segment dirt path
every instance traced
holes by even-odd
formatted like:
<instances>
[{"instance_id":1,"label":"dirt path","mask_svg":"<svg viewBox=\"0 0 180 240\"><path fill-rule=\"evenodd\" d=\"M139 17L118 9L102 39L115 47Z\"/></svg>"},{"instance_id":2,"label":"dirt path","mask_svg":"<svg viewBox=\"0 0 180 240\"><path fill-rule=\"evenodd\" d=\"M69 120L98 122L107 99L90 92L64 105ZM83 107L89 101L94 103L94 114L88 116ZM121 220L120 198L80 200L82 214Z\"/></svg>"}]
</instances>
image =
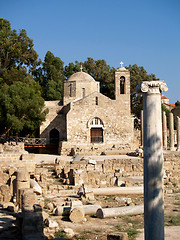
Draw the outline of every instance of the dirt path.
<instances>
[{"instance_id":1,"label":"dirt path","mask_svg":"<svg viewBox=\"0 0 180 240\"><path fill-rule=\"evenodd\" d=\"M180 226L168 226L166 227L165 228L165 239L168 240L176 240L180 239ZM144 240L144 233L141 229L141 232L136 239L137 240Z\"/></svg>"}]
</instances>

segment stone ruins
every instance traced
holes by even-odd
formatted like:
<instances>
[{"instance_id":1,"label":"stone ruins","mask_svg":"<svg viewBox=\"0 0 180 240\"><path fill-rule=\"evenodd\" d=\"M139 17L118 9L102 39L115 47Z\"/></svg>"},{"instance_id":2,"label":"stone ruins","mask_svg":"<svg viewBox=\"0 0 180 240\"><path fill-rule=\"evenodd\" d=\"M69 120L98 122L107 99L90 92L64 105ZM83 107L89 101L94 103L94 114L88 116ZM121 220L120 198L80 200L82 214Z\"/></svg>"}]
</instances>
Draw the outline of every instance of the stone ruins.
<instances>
[{"instance_id":1,"label":"stone ruins","mask_svg":"<svg viewBox=\"0 0 180 240\"><path fill-rule=\"evenodd\" d=\"M23 143L9 142L0 145L0 219L4 218L3 214L10 215L11 228L17 231L15 236L9 239L23 239L28 240L61 238L56 234L60 232L67 235L65 239L74 239L75 235L78 240L77 226L88 226L88 222L95 221L102 225L109 219L116 221L122 216L133 216L145 214L145 234L154 237L149 239L157 240L160 235L163 240L164 233L163 219L164 215L163 208L163 193L170 194L180 186L180 118L177 118L176 140L174 137L174 121L172 113L169 118L169 131L167 131L167 121L166 114L161 112L160 92L167 90L166 84L161 81L143 82L136 88L144 95L144 109L141 115L141 132L133 129L133 120L130 115L129 80L129 71L121 66L115 73L116 91L116 100L111 100L99 93L99 84L85 73L81 72L71 76L64 87L64 106L57 105L57 112L53 114L54 108L53 102L49 103L50 112L47 120L41 128L41 134L50 140L54 140L55 128L58 132L57 138L60 142L61 150L59 155L31 154L25 151ZM111 231L106 227L104 239L121 239L128 240L128 234L122 231ZM0 230L0 238L6 239L12 231L6 231L6 223ZM158 200L154 198L154 192L158 193ZM112 199L109 204L107 206L107 199ZM156 205L156 211L150 207ZM152 222L157 216L158 222ZM87 87L83 88L85 80ZM65 156L73 152L72 156ZM153 226L150 230L147 225ZM123 84L119 81L123 80Z\"/></svg>"}]
</instances>

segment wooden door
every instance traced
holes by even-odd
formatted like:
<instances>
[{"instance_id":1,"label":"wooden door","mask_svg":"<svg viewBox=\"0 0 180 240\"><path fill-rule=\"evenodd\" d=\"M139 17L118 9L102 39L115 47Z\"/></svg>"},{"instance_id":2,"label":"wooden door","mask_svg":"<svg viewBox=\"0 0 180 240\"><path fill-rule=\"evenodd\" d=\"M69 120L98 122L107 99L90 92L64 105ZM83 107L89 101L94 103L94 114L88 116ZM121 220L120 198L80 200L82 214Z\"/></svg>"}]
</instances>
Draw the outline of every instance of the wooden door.
<instances>
[{"instance_id":1,"label":"wooden door","mask_svg":"<svg viewBox=\"0 0 180 240\"><path fill-rule=\"evenodd\" d=\"M103 142L103 129L101 128L91 128L91 142L94 143L98 143Z\"/></svg>"}]
</instances>

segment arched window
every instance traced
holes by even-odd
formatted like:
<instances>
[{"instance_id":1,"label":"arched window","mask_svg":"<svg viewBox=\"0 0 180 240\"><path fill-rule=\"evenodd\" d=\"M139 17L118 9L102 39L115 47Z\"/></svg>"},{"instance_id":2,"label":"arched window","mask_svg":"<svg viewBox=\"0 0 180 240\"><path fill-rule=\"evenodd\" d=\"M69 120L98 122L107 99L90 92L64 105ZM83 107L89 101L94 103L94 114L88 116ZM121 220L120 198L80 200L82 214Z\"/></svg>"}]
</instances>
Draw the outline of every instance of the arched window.
<instances>
[{"instance_id":1,"label":"arched window","mask_svg":"<svg viewBox=\"0 0 180 240\"><path fill-rule=\"evenodd\" d=\"M91 143L102 143L103 141L103 130L104 126L102 120L99 118L96 117L92 119L90 125L90 131L91 139Z\"/></svg>"},{"instance_id":2,"label":"arched window","mask_svg":"<svg viewBox=\"0 0 180 240\"><path fill-rule=\"evenodd\" d=\"M92 119L90 124L90 128L93 127L103 127L103 123L101 119L96 117Z\"/></svg>"},{"instance_id":3,"label":"arched window","mask_svg":"<svg viewBox=\"0 0 180 240\"><path fill-rule=\"evenodd\" d=\"M120 94L125 94L125 78L126 77L122 76L120 78Z\"/></svg>"},{"instance_id":4,"label":"arched window","mask_svg":"<svg viewBox=\"0 0 180 240\"><path fill-rule=\"evenodd\" d=\"M54 129L51 130L49 134L50 142L50 144L59 144L59 131L58 130L54 128Z\"/></svg>"}]
</instances>

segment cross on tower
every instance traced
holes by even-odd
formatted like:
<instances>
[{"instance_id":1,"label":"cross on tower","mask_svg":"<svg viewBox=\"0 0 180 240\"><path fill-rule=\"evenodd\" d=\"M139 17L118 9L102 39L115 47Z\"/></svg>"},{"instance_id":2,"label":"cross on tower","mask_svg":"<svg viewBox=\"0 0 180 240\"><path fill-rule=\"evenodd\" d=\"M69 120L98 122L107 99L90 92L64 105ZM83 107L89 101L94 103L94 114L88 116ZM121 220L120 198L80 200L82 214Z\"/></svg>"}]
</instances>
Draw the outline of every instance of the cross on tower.
<instances>
[{"instance_id":1,"label":"cross on tower","mask_svg":"<svg viewBox=\"0 0 180 240\"><path fill-rule=\"evenodd\" d=\"M121 60L120 64L122 68L123 66L122 65L124 64Z\"/></svg>"},{"instance_id":2,"label":"cross on tower","mask_svg":"<svg viewBox=\"0 0 180 240\"><path fill-rule=\"evenodd\" d=\"M81 63L80 71L81 70L82 73L83 68Z\"/></svg>"}]
</instances>

